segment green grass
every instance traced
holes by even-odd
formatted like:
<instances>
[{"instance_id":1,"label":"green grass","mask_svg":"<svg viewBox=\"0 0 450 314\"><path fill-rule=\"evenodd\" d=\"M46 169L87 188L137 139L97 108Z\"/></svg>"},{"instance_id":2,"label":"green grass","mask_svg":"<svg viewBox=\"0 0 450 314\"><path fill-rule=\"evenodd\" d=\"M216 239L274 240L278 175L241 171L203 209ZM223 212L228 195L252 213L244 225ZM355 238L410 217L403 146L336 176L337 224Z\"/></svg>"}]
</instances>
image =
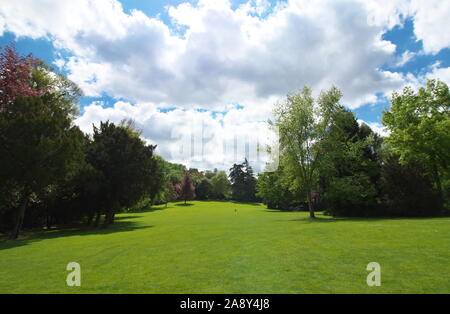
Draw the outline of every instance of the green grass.
<instances>
[{"instance_id":1,"label":"green grass","mask_svg":"<svg viewBox=\"0 0 450 314\"><path fill-rule=\"evenodd\" d=\"M0 241L0 293L450 293L450 218L418 219L333 219L319 214L316 221L309 220L306 213L272 211L259 204L239 204L228 202L204 202L194 201L192 206L169 205L167 209L162 206L146 212L118 215L115 226L106 230L80 230L72 229L26 233L19 241ZM368 287L366 283L366 267L369 262L378 262L381 266L382 287ZM65 281L67 275L66 266L72 260L81 264L81 287L67 287Z\"/></svg>"}]
</instances>

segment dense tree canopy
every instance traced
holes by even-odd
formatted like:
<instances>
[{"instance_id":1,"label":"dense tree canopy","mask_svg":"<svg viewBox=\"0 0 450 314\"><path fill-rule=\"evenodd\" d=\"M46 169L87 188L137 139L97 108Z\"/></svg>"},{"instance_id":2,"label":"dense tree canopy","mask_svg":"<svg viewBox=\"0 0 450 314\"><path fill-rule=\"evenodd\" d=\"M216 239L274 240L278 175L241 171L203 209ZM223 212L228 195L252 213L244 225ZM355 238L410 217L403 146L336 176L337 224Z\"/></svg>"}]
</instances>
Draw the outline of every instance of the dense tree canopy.
<instances>
[{"instance_id":1,"label":"dense tree canopy","mask_svg":"<svg viewBox=\"0 0 450 314\"><path fill-rule=\"evenodd\" d=\"M365 124L359 125L353 113L339 106L331 115L330 126L320 144L325 153L319 171L319 188L325 202L326 211L335 216L355 216L367 215L376 208L376 198L378 194L377 184L380 174L380 166L379 153L381 146L381 139Z\"/></svg>"},{"instance_id":2,"label":"dense tree canopy","mask_svg":"<svg viewBox=\"0 0 450 314\"><path fill-rule=\"evenodd\" d=\"M109 122L102 122L98 128L94 127L93 141L87 157L89 163L102 174L101 195L107 200L104 209L106 213L105 226L113 222L115 213L123 207L127 207L132 205L144 197L156 194L158 188L153 181L159 181L157 170L157 161L153 156L153 152L156 146L152 145L146 145L133 130L122 126L117 126Z\"/></svg>"},{"instance_id":3,"label":"dense tree canopy","mask_svg":"<svg viewBox=\"0 0 450 314\"><path fill-rule=\"evenodd\" d=\"M232 193L232 197L234 200L246 202L251 202L256 200L256 180L253 174L253 170L246 158L242 164L234 164L230 171L229 177L230 177Z\"/></svg>"},{"instance_id":4,"label":"dense tree canopy","mask_svg":"<svg viewBox=\"0 0 450 314\"><path fill-rule=\"evenodd\" d=\"M7 202L7 206L14 208L14 204L18 204L10 237L17 238L30 198L44 189L58 182L60 178L74 171L83 158L82 151L83 135L79 128L73 125L76 109L73 103L80 94L80 90L63 76L54 74L50 68L41 63L24 58L18 58L12 49L6 51L8 57L2 56L2 64L7 63L1 70L13 68L18 70L14 76L20 81L16 84L2 82L1 86L7 86L2 92L2 109L0 113L0 165L0 180L10 187L8 191L10 201L16 199L13 203ZM11 79L9 72L1 75L2 81ZM25 72L28 73L28 81L25 81Z\"/></svg>"},{"instance_id":5,"label":"dense tree canopy","mask_svg":"<svg viewBox=\"0 0 450 314\"><path fill-rule=\"evenodd\" d=\"M450 154L450 94L448 86L439 80L428 80L426 87L421 87L417 93L411 88L407 87L400 93L395 92L392 97L392 104L391 109L383 113L383 122L390 132L387 140L394 153L398 155L401 164L418 162L424 165L426 170L431 176L436 187L445 199L449 198L448 192L450 188L450 172L449 168Z\"/></svg>"},{"instance_id":6,"label":"dense tree canopy","mask_svg":"<svg viewBox=\"0 0 450 314\"><path fill-rule=\"evenodd\" d=\"M230 195L230 182L227 175L224 171L217 171L216 173L210 180L212 187L212 198L217 199L225 199L229 197Z\"/></svg>"},{"instance_id":7,"label":"dense tree canopy","mask_svg":"<svg viewBox=\"0 0 450 314\"><path fill-rule=\"evenodd\" d=\"M284 172L282 167L279 167L276 171L270 172L265 172L259 175L258 178L256 187L257 191L257 196L261 198L262 202L267 205L267 207L271 209L288 210L294 207L300 203L300 201L294 186L290 183L292 182L288 174Z\"/></svg>"}]
</instances>

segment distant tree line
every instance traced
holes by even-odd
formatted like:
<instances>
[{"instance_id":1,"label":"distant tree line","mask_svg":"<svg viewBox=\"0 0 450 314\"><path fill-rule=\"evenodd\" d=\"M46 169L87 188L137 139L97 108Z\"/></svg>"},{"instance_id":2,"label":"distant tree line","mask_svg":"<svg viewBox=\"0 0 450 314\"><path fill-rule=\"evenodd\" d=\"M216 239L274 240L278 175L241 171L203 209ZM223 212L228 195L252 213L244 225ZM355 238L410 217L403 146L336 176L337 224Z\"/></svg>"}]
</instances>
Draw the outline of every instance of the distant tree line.
<instances>
[{"instance_id":1,"label":"distant tree line","mask_svg":"<svg viewBox=\"0 0 450 314\"><path fill-rule=\"evenodd\" d=\"M195 168L186 169L184 165L170 163L158 156L158 161L164 175L164 187L158 193L156 197L152 200L153 204L165 204L170 201L179 200L187 201L192 199L205 200L234 200L240 202L253 202L258 200L256 193L256 178L250 165L246 158L242 164L234 164L230 170L229 176L225 171L216 170L218 169L201 171Z\"/></svg>"},{"instance_id":2,"label":"distant tree line","mask_svg":"<svg viewBox=\"0 0 450 314\"><path fill-rule=\"evenodd\" d=\"M278 128L280 136L279 155L279 168L274 172L264 172L258 176L257 194L269 208L283 210L309 210L311 218L318 209L334 216L434 216L449 213L450 201L450 175L449 171L450 151L450 97L448 85L438 80L429 80L426 86L415 92L408 86L400 93L393 93L391 101L393 106L384 112L382 120L390 134L383 138L373 132L368 125L358 123L354 114L340 105L341 93L336 87L321 93L316 101L312 96L310 89L306 87L298 93L287 96L286 102L278 105L274 111L275 119L270 125Z\"/></svg>"}]
</instances>

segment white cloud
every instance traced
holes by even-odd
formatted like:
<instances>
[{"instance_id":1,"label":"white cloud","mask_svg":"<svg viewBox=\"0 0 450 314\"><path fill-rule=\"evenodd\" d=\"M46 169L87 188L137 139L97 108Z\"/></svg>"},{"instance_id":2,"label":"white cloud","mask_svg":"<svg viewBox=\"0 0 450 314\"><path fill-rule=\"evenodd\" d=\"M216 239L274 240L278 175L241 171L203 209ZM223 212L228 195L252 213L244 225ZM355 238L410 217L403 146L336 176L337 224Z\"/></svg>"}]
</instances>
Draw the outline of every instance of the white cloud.
<instances>
[{"instance_id":1,"label":"white cloud","mask_svg":"<svg viewBox=\"0 0 450 314\"><path fill-rule=\"evenodd\" d=\"M201 169L208 169L217 168L227 170L234 162L242 162L246 156L256 171L261 171L269 160L267 155L263 151L258 152L258 142L261 150L274 138L274 134L269 130L265 119L267 112L258 113L246 108L235 107L230 109L225 113L213 115L209 112L202 112L191 109L186 110L182 109L171 110L166 112L159 110L155 104L145 103L132 105L126 102L118 101L111 107L104 107L101 102L94 102L84 108L83 114L75 121L85 133L92 133L93 125L99 126L100 121L109 121L117 123L126 118L131 118L135 120L137 128L142 130L142 137L152 144L157 144L157 153L169 160L185 164L189 167L195 167Z\"/></svg>"},{"instance_id":2,"label":"white cloud","mask_svg":"<svg viewBox=\"0 0 450 314\"><path fill-rule=\"evenodd\" d=\"M450 11L450 1L442 0L392 0L388 1L370 0L362 0L369 9L368 23L375 25L383 26L388 29L398 24L401 24L403 19L408 17L413 19L414 23L414 34L417 40L422 40L425 53L438 53L441 49L450 47L450 32L448 32Z\"/></svg>"},{"instance_id":3,"label":"white cloud","mask_svg":"<svg viewBox=\"0 0 450 314\"><path fill-rule=\"evenodd\" d=\"M423 41L423 45L425 53L438 53L441 49L450 47L449 17L450 15L450 1L442 0L413 0L411 5L414 17L414 32L417 38L418 39Z\"/></svg>"},{"instance_id":4,"label":"white cloud","mask_svg":"<svg viewBox=\"0 0 450 314\"><path fill-rule=\"evenodd\" d=\"M168 12L174 24L188 29L182 37L175 35L170 28L159 19L150 18L140 11L125 13L117 0L47 1L46 5L35 1L19 0L1 5L0 14L5 20L6 29L20 36L45 37L53 41L57 47L69 50L74 55L64 64L70 78L80 85L88 97L106 93L113 97L127 99L133 102L149 102L194 108L219 109L230 103L258 103L272 96L280 97L307 84L318 90L336 85L344 91L344 102L353 108L372 98L376 92L388 92L402 85L403 77L378 69L391 60L396 46L380 39L385 25L368 23L371 8L360 1L293 1L270 8L268 1L254 0L232 11L229 1L199 1L197 5L186 3L169 7Z\"/></svg>"},{"instance_id":5,"label":"white cloud","mask_svg":"<svg viewBox=\"0 0 450 314\"><path fill-rule=\"evenodd\" d=\"M442 68L436 66L434 67L433 67L432 71L426 74L426 78L431 79L439 79L445 83L450 86L450 67Z\"/></svg>"},{"instance_id":6,"label":"white cloud","mask_svg":"<svg viewBox=\"0 0 450 314\"><path fill-rule=\"evenodd\" d=\"M91 131L91 124L107 119L117 122L124 118L134 118L144 131L143 136L158 145L161 154L172 161L181 141L173 138L174 134L194 130L198 133L198 126L203 124L212 136L203 152L205 160L191 160L192 166L203 168L212 167L225 160L224 164L231 163L234 157L234 151L222 151L223 144L233 145L235 133L240 138L254 138L257 133L266 134L267 129L264 122L270 116L271 106L289 92L295 91L308 84L316 93L334 84L344 92L343 103L352 108L377 100L376 93L388 94L408 83L418 85L423 78L382 70L384 64L405 64L414 56L406 52L399 61L394 55L395 45L382 39L382 33L403 21L400 15L414 17L414 31L417 38L423 41L425 52L436 52L450 45L450 33L443 31L448 28L449 2L441 1L396 0L387 2L354 0L319 0L315 1L293 0L271 4L265 0L251 0L232 11L229 0L200 0L194 6L188 2L166 8L175 30L158 18L151 18L136 10L126 14L118 0L16 0L2 2L0 9L0 32L9 31L17 35L51 40L57 49L67 52L58 56L55 65L66 70L69 77L81 87L86 95L97 97L105 94L118 99L125 99L108 108L97 102L85 107L77 122L84 131ZM428 75L439 75L449 81L449 69L434 67ZM372 128L383 134L381 124L369 123ZM161 111L164 106L178 108L167 112ZM246 153L241 151L236 153L239 160ZM198 112L196 108L206 108L209 112Z\"/></svg>"}]
</instances>

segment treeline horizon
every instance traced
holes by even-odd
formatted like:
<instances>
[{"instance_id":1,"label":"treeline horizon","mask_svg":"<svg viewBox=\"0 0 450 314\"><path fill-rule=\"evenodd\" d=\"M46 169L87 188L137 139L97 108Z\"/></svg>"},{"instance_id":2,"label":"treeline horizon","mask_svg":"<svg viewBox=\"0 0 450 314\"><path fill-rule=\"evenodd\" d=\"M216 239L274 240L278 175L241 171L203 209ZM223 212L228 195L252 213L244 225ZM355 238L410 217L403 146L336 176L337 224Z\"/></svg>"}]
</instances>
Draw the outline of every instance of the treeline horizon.
<instances>
[{"instance_id":1,"label":"treeline horizon","mask_svg":"<svg viewBox=\"0 0 450 314\"><path fill-rule=\"evenodd\" d=\"M277 171L255 174L247 159L231 166L229 176L225 171L188 169L184 165L171 163L155 153L156 145L146 144L131 120L123 120L117 125L108 121L94 127L91 135L84 133L73 123L78 114L75 104L82 93L79 87L41 61L30 56L20 56L13 46L1 47L0 63L0 232L9 234L9 239L17 239L22 228L43 228L80 223L95 227L107 227L114 223L115 214L179 200L233 200L241 202L263 202L269 209L284 210L309 210L311 218L318 209L332 216L437 216L449 213L450 177L448 167L450 148L450 98L448 86L439 80L431 80L416 93L410 87L392 95L392 108L383 114L383 123L391 133L388 137L381 137L372 131L368 125L358 123L354 114L340 104L341 92L335 87L321 93L317 100L313 99L309 87L287 97L286 102L275 106L275 120L270 124L280 130L279 165Z\"/></svg>"}]
</instances>

